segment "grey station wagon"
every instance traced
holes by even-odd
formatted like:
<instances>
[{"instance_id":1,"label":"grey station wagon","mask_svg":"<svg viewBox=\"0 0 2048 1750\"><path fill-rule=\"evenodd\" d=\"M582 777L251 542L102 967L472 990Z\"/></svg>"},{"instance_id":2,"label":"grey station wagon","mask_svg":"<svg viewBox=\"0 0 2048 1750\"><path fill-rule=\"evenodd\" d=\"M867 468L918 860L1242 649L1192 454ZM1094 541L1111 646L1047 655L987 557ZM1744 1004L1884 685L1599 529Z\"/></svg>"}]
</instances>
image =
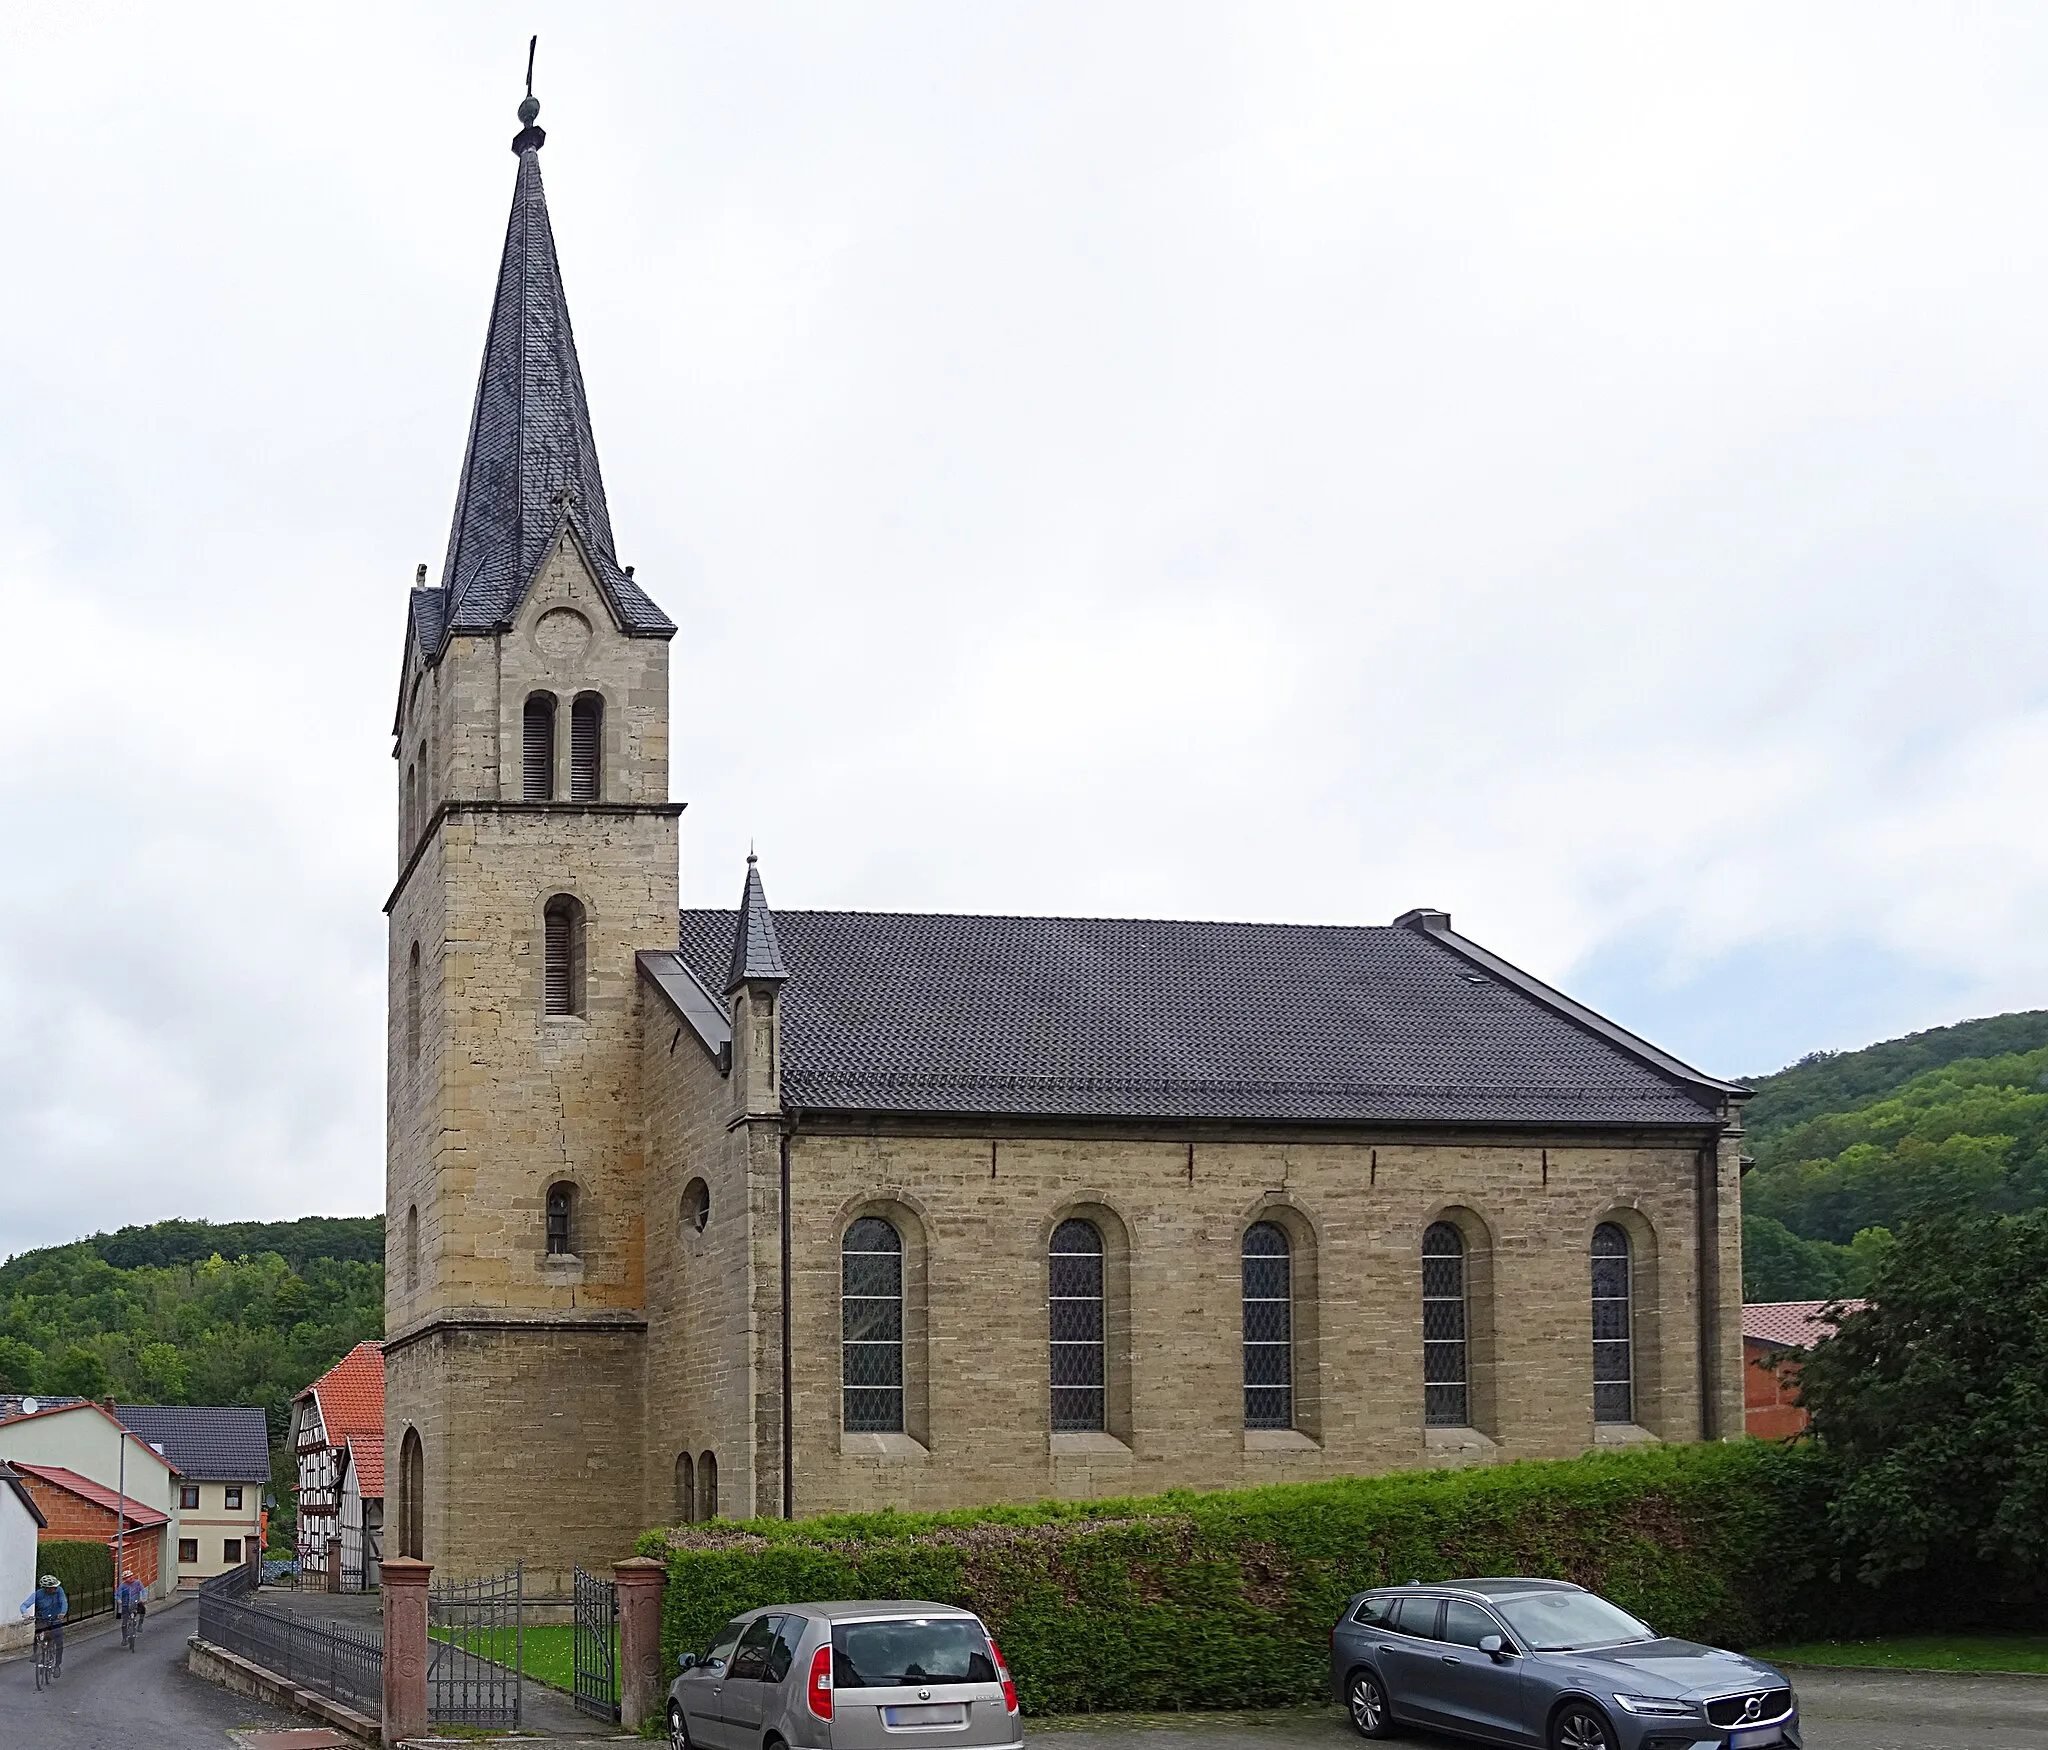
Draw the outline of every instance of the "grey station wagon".
<instances>
[{"instance_id":1,"label":"grey station wagon","mask_svg":"<svg viewBox=\"0 0 2048 1750\"><path fill-rule=\"evenodd\" d=\"M1543 1746L1547 1750L1748 1750L1801 1745L1794 1692L1781 1672L1741 1655L1661 1636L1608 1601L1569 1583L1528 1578L1483 1579L1379 1589L1353 1596L1331 1638L1334 1691L1362 1736L1379 1739L1408 1723L1504 1745Z\"/></svg>"},{"instance_id":2,"label":"grey station wagon","mask_svg":"<svg viewBox=\"0 0 2048 1750\"><path fill-rule=\"evenodd\" d=\"M684 1654L669 1693L668 1724L672 1750L954 1750L1021 1749L1023 1734L1016 1692L1003 1658L978 1617L957 1608L919 1600L784 1604L746 1613L725 1624L703 1656Z\"/></svg>"}]
</instances>

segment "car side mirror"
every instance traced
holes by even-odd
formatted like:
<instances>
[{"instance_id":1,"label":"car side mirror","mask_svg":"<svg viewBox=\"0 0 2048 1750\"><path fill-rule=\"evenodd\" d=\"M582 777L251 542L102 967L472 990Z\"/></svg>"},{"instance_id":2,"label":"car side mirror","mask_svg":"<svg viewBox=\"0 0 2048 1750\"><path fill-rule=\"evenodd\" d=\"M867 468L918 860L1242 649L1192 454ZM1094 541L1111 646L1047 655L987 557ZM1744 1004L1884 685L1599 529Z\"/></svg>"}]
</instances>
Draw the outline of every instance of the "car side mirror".
<instances>
[{"instance_id":1,"label":"car side mirror","mask_svg":"<svg viewBox=\"0 0 2048 1750\"><path fill-rule=\"evenodd\" d=\"M1485 1653L1496 1663L1506 1663L1514 1654L1499 1634L1489 1634L1482 1637L1478 1643L1479 1650Z\"/></svg>"},{"instance_id":2,"label":"car side mirror","mask_svg":"<svg viewBox=\"0 0 2048 1750\"><path fill-rule=\"evenodd\" d=\"M699 1664L699 1657L693 1653L686 1652L678 1655L677 1666L679 1674L695 1667Z\"/></svg>"}]
</instances>

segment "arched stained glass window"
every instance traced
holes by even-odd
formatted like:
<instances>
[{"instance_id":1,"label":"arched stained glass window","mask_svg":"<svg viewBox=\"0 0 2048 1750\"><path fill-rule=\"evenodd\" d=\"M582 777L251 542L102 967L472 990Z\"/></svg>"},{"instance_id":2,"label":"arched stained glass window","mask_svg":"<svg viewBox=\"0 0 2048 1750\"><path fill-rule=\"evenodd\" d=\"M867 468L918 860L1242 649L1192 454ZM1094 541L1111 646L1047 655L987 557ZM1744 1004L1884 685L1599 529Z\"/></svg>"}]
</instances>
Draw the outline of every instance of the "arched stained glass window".
<instances>
[{"instance_id":1,"label":"arched stained glass window","mask_svg":"<svg viewBox=\"0 0 2048 1750\"><path fill-rule=\"evenodd\" d=\"M1245 1427L1257 1429L1283 1429L1293 1426L1293 1354L1292 1253L1287 1233L1274 1222L1259 1222L1249 1227L1243 1236L1241 1261Z\"/></svg>"},{"instance_id":2,"label":"arched stained glass window","mask_svg":"<svg viewBox=\"0 0 2048 1750\"><path fill-rule=\"evenodd\" d=\"M904 1426L903 1313L903 1243L895 1227L880 1217L866 1216L851 1223L842 1241L842 1426L847 1432L903 1432Z\"/></svg>"},{"instance_id":3,"label":"arched stained glass window","mask_svg":"<svg viewBox=\"0 0 2048 1750\"><path fill-rule=\"evenodd\" d=\"M1455 1223L1439 1220L1425 1231L1422 1260L1422 1290L1425 1421L1427 1426L1465 1426L1469 1424L1469 1325L1466 1278L1466 1255L1463 1237Z\"/></svg>"},{"instance_id":4,"label":"arched stained glass window","mask_svg":"<svg viewBox=\"0 0 2048 1750\"><path fill-rule=\"evenodd\" d=\"M1050 1375L1051 1425L1055 1431L1101 1431L1106 1428L1104 1289L1104 1246L1099 1228L1085 1219L1069 1219L1058 1224L1049 1248Z\"/></svg>"},{"instance_id":5,"label":"arched stained glass window","mask_svg":"<svg viewBox=\"0 0 2048 1750\"><path fill-rule=\"evenodd\" d=\"M1595 1228L1591 1251L1592 1305L1595 1419L1599 1423L1626 1423L1633 1422L1632 1281L1630 1240L1621 1225L1609 1222Z\"/></svg>"}]
</instances>

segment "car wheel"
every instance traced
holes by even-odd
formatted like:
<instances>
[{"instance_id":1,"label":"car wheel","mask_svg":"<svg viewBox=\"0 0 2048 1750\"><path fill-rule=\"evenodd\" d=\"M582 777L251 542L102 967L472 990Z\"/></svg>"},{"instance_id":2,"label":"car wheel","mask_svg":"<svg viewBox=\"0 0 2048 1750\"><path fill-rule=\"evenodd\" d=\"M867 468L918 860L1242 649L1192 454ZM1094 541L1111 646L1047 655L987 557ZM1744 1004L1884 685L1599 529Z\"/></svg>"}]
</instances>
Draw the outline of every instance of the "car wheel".
<instances>
[{"instance_id":1,"label":"car wheel","mask_svg":"<svg viewBox=\"0 0 2048 1750\"><path fill-rule=\"evenodd\" d=\"M691 1744L681 1704L671 1701L668 1711L668 1737L672 1750L691 1750Z\"/></svg>"},{"instance_id":2,"label":"car wheel","mask_svg":"<svg viewBox=\"0 0 2048 1750\"><path fill-rule=\"evenodd\" d=\"M1377 1675L1369 1669L1360 1669L1352 1674L1347 1686L1346 1705L1349 1719L1360 1735L1369 1739L1383 1738L1389 1734L1392 1723L1386 1690Z\"/></svg>"},{"instance_id":3,"label":"car wheel","mask_svg":"<svg viewBox=\"0 0 2048 1750\"><path fill-rule=\"evenodd\" d=\"M1571 1702L1558 1712L1552 1724L1550 1743L1553 1750L1618 1750L1618 1741L1606 1717L1598 1708L1583 1702Z\"/></svg>"}]
</instances>

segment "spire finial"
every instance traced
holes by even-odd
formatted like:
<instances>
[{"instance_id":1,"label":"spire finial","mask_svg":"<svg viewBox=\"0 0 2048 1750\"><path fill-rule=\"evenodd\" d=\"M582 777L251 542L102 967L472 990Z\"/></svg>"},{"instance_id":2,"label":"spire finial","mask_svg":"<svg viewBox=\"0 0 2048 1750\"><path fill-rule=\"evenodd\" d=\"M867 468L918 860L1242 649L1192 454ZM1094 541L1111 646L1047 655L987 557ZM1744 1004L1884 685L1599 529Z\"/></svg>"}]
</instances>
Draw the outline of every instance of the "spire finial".
<instances>
[{"instance_id":1,"label":"spire finial","mask_svg":"<svg viewBox=\"0 0 2048 1750\"><path fill-rule=\"evenodd\" d=\"M751 866L755 865L758 861L756 853L755 842L750 838L749 850L747 856L747 863Z\"/></svg>"},{"instance_id":2,"label":"spire finial","mask_svg":"<svg viewBox=\"0 0 2048 1750\"><path fill-rule=\"evenodd\" d=\"M534 62L537 49L537 33L529 42L529 58L526 77L526 94L518 107L517 114L523 125L521 133L514 137L511 149L517 154L539 149L545 142L545 131L535 125L540 106L532 91Z\"/></svg>"}]
</instances>

